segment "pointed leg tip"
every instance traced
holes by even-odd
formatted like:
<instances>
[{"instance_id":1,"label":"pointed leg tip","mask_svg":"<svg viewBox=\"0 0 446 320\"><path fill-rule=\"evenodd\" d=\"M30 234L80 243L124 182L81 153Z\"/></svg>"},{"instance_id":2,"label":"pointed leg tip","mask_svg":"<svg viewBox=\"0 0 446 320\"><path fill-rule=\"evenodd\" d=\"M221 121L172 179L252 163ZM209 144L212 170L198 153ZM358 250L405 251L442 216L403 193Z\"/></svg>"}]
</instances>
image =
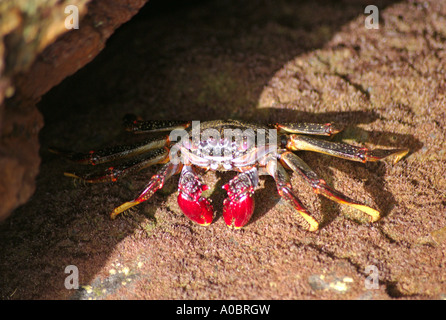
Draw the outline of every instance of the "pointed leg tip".
<instances>
[{"instance_id":1,"label":"pointed leg tip","mask_svg":"<svg viewBox=\"0 0 446 320\"><path fill-rule=\"evenodd\" d=\"M114 209L110 215L110 217L112 220L116 218L116 216L125 211L140 203L141 202L134 201L131 201L127 202Z\"/></svg>"},{"instance_id":2,"label":"pointed leg tip","mask_svg":"<svg viewBox=\"0 0 446 320\"><path fill-rule=\"evenodd\" d=\"M395 157L393 163L395 164L399 162L402 159L408 154L410 150L408 149L399 149L394 153Z\"/></svg>"},{"instance_id":3,"label":"pointed leg tip","mask_svg":"<svg viewBox=\"0 0 446 320\"><path fill-rule=\"evenodd\" d=\"M372 222L376 222L380 220L381 218L380 212L379 212L375 210L373 214L371 214L369 213L371 223Z\"/></svg>"},{"instance_id":4,"label":"pointed leg tip","mask_svg":"<svg viewBox=\"0 0 446 320\"><path fill-rule=\"evenodd\" d=\"M315 221L306 221L308 222L310 226L309 225L308 231L313 232L315 232L319 230L319 223Z\"/></svg>"},{"instance_id":5,"label":"pointed leg tip","mask_svg":"<svg viewBox=\"0 0 446 320\"><path fill-rule=\"evenodd\" d=\"M365 213L369 216L370 220L370 222L374 222L378 221L381 217L380 212L372 208L365 205L359 204L351 204L353 203L349 204L349 205Z\"/></svg>"},{"instance_id":6,"label":"pointed leg tip","mask_svg":"<svg viewBox=\"0 0 446 320\"><path fill-rule=\"evenodd\" d=\"M49 147L48 150L50 152L56 154L61 154L61 151L57 148L53 147Z\"/></svg>"},{"instance_id":7,"label":"pointed leg tip","mask_svg":"<svg viewBox=\"0 0 446 320\"><path fill-rule=\"evenodd\" d=\"M366 158L364 162L369 161L379 161L388 158L393 158L393 164L395 164L398 162L408 154L410 150L406 148L402 149L376 149L368 151L367 154Z\"/></svg>"},{"instance_id":8,"label":"pointed leg tip","mask_svg":"<svg viewBox=\"0 0 446 320\"><path fill-rule=\"evenodd\" d=\"M306 229L308 230L306 231L314 232L318 230L319 228L319 223L311 216L306 212L302 211L299 211L299 213L305 220L308 225Z\"/></svg>"},{"instance_id":9,"label":"pointed leg tip","mask_svg":"<svg viewBox=\"0 0 446 320\"><path fill-rule=\"evenodd\" d=\"M64 149L56 147L49 147L48 150L51 153L56 154L63 157L70 159L74 153L71 151Z\"/></svg>"},{"instance_id":10,"label":"pointed leg tip","mask_svg":"<svg viewBox=\"0 0 446 320\"><path fill-rule=\"evenodd\" d=\"M80 179L83 180L81 177L73 173L65 172L64 171L64 176L76 179Z\"/></svg>"},{"instance_id":11,"label":"pointed leg tip","mask_svg":"<svg viewBox=\"0 0 446 320\"><path fill-rule=\"evenodd\" d=\"M333 123L328 123L329 131L329 135L333 135L337 134L345 129L344 128L344 127L339 124Z\"/></svg>"}]
</instances>

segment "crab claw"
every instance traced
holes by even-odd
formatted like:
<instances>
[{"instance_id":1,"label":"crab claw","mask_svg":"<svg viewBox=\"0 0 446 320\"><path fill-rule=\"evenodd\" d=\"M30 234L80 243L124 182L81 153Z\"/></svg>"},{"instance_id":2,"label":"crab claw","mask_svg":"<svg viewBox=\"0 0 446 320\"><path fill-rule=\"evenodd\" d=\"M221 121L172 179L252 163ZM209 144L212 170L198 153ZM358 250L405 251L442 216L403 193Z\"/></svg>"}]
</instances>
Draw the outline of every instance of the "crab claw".
<instances>
[{"instance_id":1,"label":"crab claw","mask_svg":"<svg viewBox=\"0 0 446 320\"><path fill-rule=\"evenodd\" d=\"M250 219L254 211L254 200L253 196L254 192L254 185L248 174L242 173L223 186L223 188L228 192L228 197L224 201L223 216L224 220L228 227L237 229L243 227Z\"/></svg>"},{"instance_id":2,"label":"crab claw","mask_svg":"<svg viewBox=\"0 0 446 320\"><path fill-rule=\"evenodd\" d=\"M209 200L201 196L202 192L208 189L208 186L201 183L197 175L192 170L188 169L182 172L179 184L179 194L177 200L180 207L184 214L193 221L201 225L207 226L213 221L213 208Z\"/></svg>"}]
</instances>

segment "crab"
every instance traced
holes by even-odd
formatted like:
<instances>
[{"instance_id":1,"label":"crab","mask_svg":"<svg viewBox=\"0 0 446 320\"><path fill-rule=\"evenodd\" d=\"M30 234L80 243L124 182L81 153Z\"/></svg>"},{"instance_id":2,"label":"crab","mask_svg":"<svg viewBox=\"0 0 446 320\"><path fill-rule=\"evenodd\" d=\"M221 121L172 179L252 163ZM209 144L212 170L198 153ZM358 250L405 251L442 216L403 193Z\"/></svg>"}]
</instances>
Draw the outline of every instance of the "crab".
<instances>
[{"instance_id":1,"label":"crab","mask_svg":"<svg viewBox=\"0 0 446 320\"><path fill-rule=\"evenodd\" d=\"M409 149L370 149L339 142L330 141L317 136L332 136L343 130L339 125L332 123L319 124L315 123L278 123L271 125L261 125L235 120L216 120L203 122L181 121L144 121L133 115L127 115L124 119L125 130L135 133L171 132L160 137L152 137L132 145L117 146L84 153L68 152L53 148L52 151L60 154L72 161L83 164L95 165L125 158L133 158L119 165L110 167L104 172L81 175L66 172L65 176L77 178L89 183L104 182L113 182L122 177L143 168L157 164L163 164L157 173L153 175L144 189L136 198L117 207L111 213L112 219L128 209L146 201L174 175L180 174L177 201L184 214L193 221L204 226L211 224L214 217L214 211L210 200L201 194L209 188L202 181L199 169L218 171L234 171L239 173L223 187L228 196L223 203L223 218L227 226L237 229L246 225L250 220L254 211L254 192L259 182L259 175L269 175L275 180L278 194L296 210L304 228L309 231L319 230L319 223L309 212L294 193L287 170L300 174L311 187L315 193L320 194L335 202L355 208L365 213L371 222L379 220L381 216L378 210L350 198L331 187L312 170L295 152L300 151L311 151L360 162L378 161L393 156L395 164L408 153Z\"/></svg>"}]
</instances>

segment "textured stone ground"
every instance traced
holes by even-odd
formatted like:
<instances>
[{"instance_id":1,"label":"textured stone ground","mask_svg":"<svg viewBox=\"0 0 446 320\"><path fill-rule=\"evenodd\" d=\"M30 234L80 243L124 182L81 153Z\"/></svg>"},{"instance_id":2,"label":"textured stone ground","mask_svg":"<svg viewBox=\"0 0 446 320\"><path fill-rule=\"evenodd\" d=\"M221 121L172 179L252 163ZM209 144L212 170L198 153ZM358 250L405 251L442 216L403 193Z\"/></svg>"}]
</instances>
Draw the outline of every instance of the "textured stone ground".
<instances>
[{"instance_id":1,"label":"textured stone ground","mask_svg":"<svg viewBox=\"0 0 446 320\"><path fill-rule=\"evenodd\" d=\"M440 1L380 2L380 30L369 30L364 27L364 3L349 1L338 4L319 2L271 1L240 5L236 0L222 3L214 1L198 2L171 10L152 1L136 18L122 27L108 42L106 49L91 63L47 94L39 105L46 122L40 136L42 162L35 195L0 226L0 296L4 299L400 299L442 299L446 298L445 259L446 233L445 76L446 2ZM380 210L384 217L378 223L368 224L360 212L334 203L313 193L300 177L293 176L293 184L302 201L322 224L321 230L312 234L301 229L293 211L280 201L272 179L264 178L256 195L256 212L251 223L241 231L227 229L221 216L222 202L226 195L220 187L234 175L209 173L203 179L213 188L209 194L218 213L214 223L207 227L195 225L182 215L176 201L176 178L146 203L112 222L108 215L113 208L137 195L156 168L151 168L113 184L83 185L61 175L65 171L84 170L48 152L48 146L67 147L76 150L88 150L133 139L121 131L121 117L130 112L151 119L196 119L239 118L265 122L280 121L340 122L348 127L335 139L369 147L409 147L412 153L395 166L390 161L362 164L306 152L301 156L329 183L346 194ZM67 265L76 265L79 271L81 290L67 290L64 285ZM367 288L369 266L379 273L378 289Z\"/></svg>"}]
</instances>

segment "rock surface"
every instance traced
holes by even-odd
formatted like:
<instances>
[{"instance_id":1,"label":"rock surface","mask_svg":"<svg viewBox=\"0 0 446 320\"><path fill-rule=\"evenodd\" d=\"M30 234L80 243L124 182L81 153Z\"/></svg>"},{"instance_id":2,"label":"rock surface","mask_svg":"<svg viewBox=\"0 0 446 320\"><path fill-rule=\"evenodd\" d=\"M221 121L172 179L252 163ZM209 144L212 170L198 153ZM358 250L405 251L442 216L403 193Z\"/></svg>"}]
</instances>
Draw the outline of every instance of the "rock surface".
<instances>
[{"instance_id":1,"label":"rock surface","mask_svg":"<svg viewBox=\"0 0 446 320\"><path fill-rule=\"evenodd\" d=\"M96 59L45 95L39 105L46 123L40 134L42 161L35 195L0 226L0 297L7 299L379 299L444 299L446 294L445 264L446 232L446 165L445 72L446 2L432 1L376 2L380 12L380 29L371 30L364 27L366 1L315 1L299 3L295 1L229 2L210 1L176 4L175 9L153 0L131 21L116 32ZM412 153L395 166L390 161L362 164L308 152L300 155L316 172L337 189L380 210L384 218L373 224L367 223L360 212L334 203L313 193L299 176L293 175L292 182L301 200L321 223L322 229L313 234L302 230L291 209L279 199L272 179L265 177L256 193L256 210L252 222L239 232L228 229L221 217L222 203L226 195L221 188L234 174L207 173L204 178L217 213L213 223L207 227L196 226L182 214L176 202L178 179L173 179L149 201L111 222L108 215L113 208L137 195L157 168L153 167L113 184L83 185L63 176L62 172L100 169L75 166L47 151L49 145L85 151L134 139L121 131L121 117L127 113L135 113L147 119L193 119L240 118L255 121L290 121L339 122L347 127L336 139L368 147L409 147ZM66 266L76 266L79 272L79 290L66 288Z\"/></svg>"},{"instance_id":2,"label":"rock surface","mask_svg":"<svg viewBox=\"0 0 446 320\"><path fill-rule=\"evenodd\" d=\"M0 221L4 220L14 208L26 202L35 191L35 181L40 165L38 134L43 125L43 118L35 106L43 94L91 61L104 47L106 39L123 23L130 19L146 1L90 1L85 0L67 1L20 1L1 1L0 6L0 154L0 210ZM66 29L65 21L72 11L64 12L69 4L78 8L80 29Z\"/></svg>"}]
</instances>

